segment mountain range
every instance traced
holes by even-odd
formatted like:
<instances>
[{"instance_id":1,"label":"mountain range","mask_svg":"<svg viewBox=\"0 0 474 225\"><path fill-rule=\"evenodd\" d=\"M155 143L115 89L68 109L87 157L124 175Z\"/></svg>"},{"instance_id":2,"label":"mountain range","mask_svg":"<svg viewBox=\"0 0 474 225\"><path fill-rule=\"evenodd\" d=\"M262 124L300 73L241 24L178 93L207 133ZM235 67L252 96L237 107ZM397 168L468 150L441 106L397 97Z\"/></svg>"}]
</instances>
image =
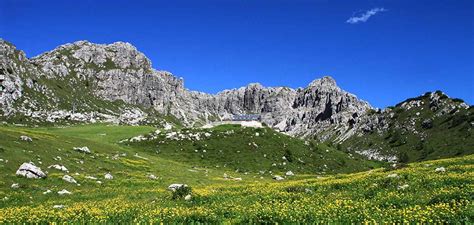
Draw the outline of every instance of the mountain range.
<instances>
[{"instance_id":1,"label":"mountain range","mask_svg":"<svg viewBox=\"0 0 474 225\"><path fill-rule=\"evenodd\" d=\"M340 150L363 155L371 159L390 161L414 161L474 153L473 127L474 123L474 109L462 100L451 98L441 91L430 92L384 109L376 109L368 103L341 89L333 78L327 76L314 80L306 88L268 87L255 83L235 89L221 91L215 95L185 89L183 80L168 72L153 69L151 61L131 44L123 42L108 44L98 44L82 41L66 44L32 58L27 58L24 52L5 40L0 40L0 75L3 75L0 119L6 123L34 125L110 122L126 124L151 124L162 127L169 124L179 127L199 127L211 122L231 119L234 114L259 114L263 123L276 130L291 136L314 139L335 146Z\"/></svg>"}]
</instances>

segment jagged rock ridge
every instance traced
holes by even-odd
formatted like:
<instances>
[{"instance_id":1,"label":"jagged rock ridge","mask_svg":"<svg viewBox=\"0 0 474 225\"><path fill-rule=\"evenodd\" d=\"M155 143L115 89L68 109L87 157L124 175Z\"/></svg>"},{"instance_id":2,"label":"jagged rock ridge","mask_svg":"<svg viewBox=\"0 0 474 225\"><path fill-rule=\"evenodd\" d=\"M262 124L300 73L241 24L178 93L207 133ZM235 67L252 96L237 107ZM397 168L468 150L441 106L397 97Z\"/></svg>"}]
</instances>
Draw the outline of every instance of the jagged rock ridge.
<instances>
[{"instance_id":1,"label":"jagged rock ridge","mask_svg":"<svg viewBox=\"0 0 474 225\"><path fill-rule=\"evenodd\" d=\"M357 122L357 118L371 108L369 104L340 89L332 78L326 77L313 81L308 87L295 90L287 87L264 87L259 84L250 84L246 87L223 91L215 95L186 90L182 80L167 72L153 69L149 60L131 44L122 42L105 45L81 41L60 46L53 50L30 59L26 58L23 52L16 50L14 46L2 40L2 68L14 70L6 72L8 89L2 96L3 114L7 116L16 113L30 115L40 111L48 112L60 110L67 111L79 111L83 114L92 111L79 109L86 104L77 99L67 101L67 96L60 98L54 89L46 84L39 84L37 80L64 82L73 87L71 91L77 96L87 93L102 100L113 101L122 101L128 104L151 108L163 115L171 115L177 118L185 125L190 126L228 118L233 114L256 113L261 114L265 123L293 135L305 135L322 132L337 126L345 129L352 123ZM48 107L26 104L21 99L24 93L24 83L35 92L28 102L35 101L35 96L43 95ZM23 109L19 110L14 104L21 102ZM65 117L70 116L75 113L63 113ZM62 116L58 114L57 118L47 118L53 121Z\"/></svg>"},{"instance_id":2,"label":"jagged rock ridge","mask_svg":"<svg viewBox=\"0 0 474 225\"><path fill-rule=\"evenodd\" d=\"M199 126L209 122L227 119L236 114L260 114L263 122L272 127L293 136L314 136L321 140L329 140L339 143L344 143L352 137L359 137L372 133L382 133L393 126L406 126L394 122L393 112L389 108L377 113L368 103L341 89L332 78L327 76L313 81L307 87L295 89L284 87L264 87L257 83L236 89L226 90L214 95L188 90L184 87L183 80L168 72L153 69L150 60L129 43L117 42L106 45L81 41L60 46L53 50L30 59L12 45L2 40L0 44L0 73L7 77L3 84L5 88L0 99L4 121L19 118L35 122L48 121L52 122L67 121L97 122L101 121L131 123L165 123L171 116L185 126ZM439 104L437 111L442 111L454 107L465 107L457 103ZM352 150L362 152L379 152L361 144L361 147Z\"/></svg>"}]
</instances>

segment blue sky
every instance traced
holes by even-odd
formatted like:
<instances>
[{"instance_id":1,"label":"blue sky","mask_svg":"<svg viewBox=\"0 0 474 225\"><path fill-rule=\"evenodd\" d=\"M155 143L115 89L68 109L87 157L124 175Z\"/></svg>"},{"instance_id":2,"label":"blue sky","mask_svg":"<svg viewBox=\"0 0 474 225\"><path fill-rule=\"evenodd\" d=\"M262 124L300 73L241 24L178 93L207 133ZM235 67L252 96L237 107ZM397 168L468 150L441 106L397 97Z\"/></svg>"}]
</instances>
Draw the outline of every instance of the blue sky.
<instances>
[{"instance_id":1,"label":"blue sky","mask_svg":"<svg viewBox=\"0 0 474 225\"><path fill-rule=\"evenodd\" d=\"M258 82L266 86L304 87L314 79L327 75L334 77L339 86L378 107L385 107L432 90L442 90L452 97L462 98L470 104L474 104L474 1L397 0L375 1L324 1L284 0L254 1L248 0L156 1L50 1L0 0L0 37L13 43L31 57L65 43L81 40L87 40L98 43L111 43L117 41L130 42L151 59L154 68L169 71L178 76L184 77L186 88L212 93L225 89L243 86L251 82Z\"/></svg>"}]
</instances>

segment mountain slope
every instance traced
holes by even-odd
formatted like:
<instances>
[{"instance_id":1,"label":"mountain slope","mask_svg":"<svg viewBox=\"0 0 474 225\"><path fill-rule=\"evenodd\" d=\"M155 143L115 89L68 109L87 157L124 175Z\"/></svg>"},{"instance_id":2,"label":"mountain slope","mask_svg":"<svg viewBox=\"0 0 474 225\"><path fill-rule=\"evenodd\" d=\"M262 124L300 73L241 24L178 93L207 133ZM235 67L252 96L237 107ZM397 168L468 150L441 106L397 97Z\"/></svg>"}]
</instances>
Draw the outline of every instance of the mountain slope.
<instances>
[{"instance_id":1,"label":"mountain slope","mask_svg":"<svg viewBox=\"0 0 474 225\"><path fill-rule=\"evenodd\" d=\"M96 44L85 41L81 41L60 46L53 50L30 59L8 42L0 40L0 75L6 76L2 84L5 88L0 97L1 108L0 119L5 123L17 123L31 125L105 122L131 124L147 124L162 127L172 123L175 127L199 127L213 121L226 120L237 114L259 114L265 124L274 129L296 137L313 139L335 145L339 150L379 160L398 161L406 162L468 154L474 151L472 132L472 108L459 100L449 98L445 94L437 92L411 99L383 110L375 110L368 103L341 89L331 77L323 77L312 82L305 88L265 87L257 83L236 89L226 90L214 95L186 90L183 80L167 72L153 69L149 59L129 43Z\"/></svg>"},{"instance_id":2,"label":"mountain slope","mask_svg":"<svg viewBox=\"0 0 474 225\"><path fill-rule=\"evenodd\" d=\"M126 103L119 99L112 101L99 97L93 94L95 82L88 78L83 77L74 70L68 70L60 65L60 61L65 59L70 52L61 48L56 51L62 54L51 56L55 59L42 64L38 59L30 60L26 58L24 53L6 41L0 40L0 51L1 55L0 74L6 76L2 84L5 88L1 95L0 101L3 112L0 116L4 121L10 121L23 124L36 124L70 122L90 122L103 121L119 123L157 123L162 121L160 114L143 107ZM76 61L71 61L69 65L73 67L80 66L71 64ZM81 66L87 67L94 67L90 64ZM93 73L91 69L88 73Z\"/></svg>"},{"instance_id":3,"label":"mountain slope","mask_svg":"<svg viewBox=\"0 0 474 225\"><path fill-rule=\"evenodd\" d=\"M281 175L288 171L296 173L315 173L319 174L361 171L381 166L381 164L367 161L357 155L348 154L322 144L312 141L306 141L276 132L269 127L261 128L242 127L238 125L222 125L208 129L185 129L173 131L155 132L128 140L123 140L125 145L148 152L156 153L161 157L201 167L214 168L223 168L257 175L259 176L277 174Z\"/></svg>"},{"instance_id":4,"label":"mountain slope","mask_svg":"<svg viewBox=\"0 0 474 225\"><path fill-rule=\"evenodd\" d=\"M16 79L22 82L2 94L10 100L3 114L8 120L11 116L10 110L30 117L30 111L35 113L39 111L48 112L53 108L65 110L62 114L57 116L61 119L69 118L77 111L83 114L84 120L104 121L104 118L93 118L90 113L98 114L99 105L107 105L104 101L118 102L118 109L111 109L110 114L121 115L127 107L133 108L137 118L147 118L145 108L151 110L161 115L174 117L187 126L203 125L208 122L229 118L233 115L253 113L261 114L264 123L296 136L306 136L322 130L330 131L337 125L345 127L349 120L355 120L371 108L367 103L340 89L332 78L326 77L314 81L307 87L296 90L284 87L269 88L256 84L251 84L246 87L224 91L214 95L191 91L184 88L183 81L170 73L154 70L149 60L133 46L127 43L119 42L107 45L94 44L86 41L81 41L60 46L53 50L28 60L23 53L5 41L0 41L3 48L2 55L6 63L1 65L5 71L7 85ZM45 103L35 108L29 104L25 110L20 110L12 104L25 104L36 99L24 97L12 98L10 93L15 92L22 96L24 83L36 83L39 89L49 92L44 99ZM17 52L22 55L22 61L15 64L8 63L14 61L8 52ZM42 113L37 119L56 120L46 115L52 113ZM32 72L24 73L20 70L22 66L31 68ZM35 89L32 95L41 96Z\"/></svg>"},{"instance_id":5,"label":"mountain slope","mask_svg":"<svg viewBox=\"0 0 474 225\"><path fill-rule=\"evenodd\" d=\"M367 223L375 221L385 223L470 223L474 220L472 199L473 193L473 155L441 160L410 164L400 169L379 169L353 174L319 175L297 173L281 181L272 180L269 174L235 172L233 168L211 167L204 168L188 162L171 160L166 154L171 154L164 146L176 144L177 140L166 140L160 153L141 148L155 143L149 142L130 144L119 140L154 131L154 127L136 126L116 126L96 124L91 125L57 128L28 128L9 126L0 126L0 223L45 223L49 222L136 223L292 223L300 222L311 223ZM44 179L29 179L15 175L15 171L21 163L31 161L48 173L48 177ZM172 199L172 192L166 189L171 183L186 183L192 188L190 200ZM209 138L202 141L212 147L212 137L231 130L247 133L246 129L225 126L215 128ZM77 146L88 146L93 153L87 154L73 150ZM61 164L68 168L68 172L46 167L53 164ZM79 184L69 183L63 179L64 175L72 176ZM27 135L32 138L32 142L19 140L21 135ZM258 131L263 133L262 138L269 138L272 131ZM63 190L71 191L69 195L61 195L56 192ZM105 173L113 174L113 179L105 179ZM167 136L174 131L160 131ZM223 177L224 173L229 175L228 180ZM239 176L242 180L230 179ZM158 142L165 141L157 137ZM14 189L11 184L18 184Z\"/></svg>"},{"instance_id":6,"label":"mountain slope","mask_svg":"<svg viewBox=\"0 0 474 225\"><path fill-rule=\"evenodd\" d=\"M429 92L421 96L407 100L398 104L394 107L390 107L382 111L372 111L365 119L366 121L357 125L353 129L353 135L346 140L340 141L340 149L346 149L350 152L358 152L373 158L390 159L404 162L443 158L474 153L474 108L468 105L459 99L452 99L440 91L434 93Z\"/></svg>"}]
</instances>

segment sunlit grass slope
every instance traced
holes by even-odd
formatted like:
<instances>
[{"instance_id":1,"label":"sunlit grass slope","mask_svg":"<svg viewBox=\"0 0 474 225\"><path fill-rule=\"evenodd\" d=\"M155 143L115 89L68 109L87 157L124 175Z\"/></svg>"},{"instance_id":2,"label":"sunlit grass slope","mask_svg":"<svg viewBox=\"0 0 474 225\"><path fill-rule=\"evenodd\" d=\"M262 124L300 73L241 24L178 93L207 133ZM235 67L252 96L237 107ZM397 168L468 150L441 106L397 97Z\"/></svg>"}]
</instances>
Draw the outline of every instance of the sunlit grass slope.
<instances>
[{"instance_id":1,"label":"sunlit grass slope","mask_svg":"<svg viewBox=\"0 0 474 225\"><path fill-rule=\"evenodd\" d=\"M272 180L269 174L260 175L257 167L237 172L233 165L216 167L217 159L184 158L180 160L179 155L192 154L185 151L176 155L171 154L176 141L167 139L158 146L160 153L151 148L165 139L159 139L132 144L118 142L124 139L155 131L154 127L136 127L101 125L89 125L76 127L54 128L42 128L0 127L0 189L0 223L13 222L107 222L111 223L126 222L223 222L238 223L261 222L299 222L303 223L318 222L431 222L470 223L474 222L474 207L472 203L474 194L474 155L457 158L409 164L404 168L392 170L382 168L351 174L316 174L293 167L283 168L279 170L294 169L296 175L281 181ZM239 136L223 142L229 149L232 142L242 147L243 151L256 151L247 148L249 139L237 140L254 133L252 140L262 149L266 142L254 136L256 131L238 127L219 127L208 132L212 134L200 143L205 146L199 150L212 150L219 142L212 138L231 129ZM21 163L31 161L48 173L47 179L28 179L15 176L15 172ZM192 198L188 202L183 199L173 200L166 188L170 183L185 183L192 187ZM61 179L65 172L46 168L52 164L62 164L69 169L69 175L73 176L80 185L68 183ZM79 153L71 148L79 146L88 146L93 154ZM26 135L32 138L32 142L20 142L19 135ZM224 173L234 177L242 177L242 182L223 178ZM58 191L64 189L71 191L72 195L57 195ZM103 178L108 171L115 177L111 181ZM258 130L264 135L278 136L266 130ZM102 185L85 177L96 176ZM155 174L159 179L148 179L148 174ZM20 186L17 190L9 187L15 182ZM446 172L435 172L439 167L444 167ZM243 169L250 166L241 160ZM301 154L306 153L306 147L301 147ZM276 149L277 154L284 153L283 149ZM229 158L241 157L237 153ZM52 190L50 194L42 194L47 190ZM299 146L298 142L287 145ZM53 208L61 204L64 208ZM311 146L303 142L301 146Z\"/></svg>"}]
</instances>

